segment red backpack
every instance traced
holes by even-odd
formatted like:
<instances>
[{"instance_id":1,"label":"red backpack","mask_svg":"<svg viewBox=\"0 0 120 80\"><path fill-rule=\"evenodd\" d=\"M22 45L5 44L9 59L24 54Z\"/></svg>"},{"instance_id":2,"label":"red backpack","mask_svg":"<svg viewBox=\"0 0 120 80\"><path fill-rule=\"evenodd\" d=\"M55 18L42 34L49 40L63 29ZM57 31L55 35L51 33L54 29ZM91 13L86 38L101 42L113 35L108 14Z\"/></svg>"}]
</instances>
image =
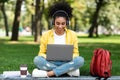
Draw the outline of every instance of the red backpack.
<instances>
[{"instance_id":1,"label":"red backpack","mask_svg":"<svg viewBox=\"0 0 120 80\"><path fill-rule=\"evenodd\" d=\"M90 73L93 77L94 76L101 78L106 78L106 79L111 76L112 62L110 58L111 55L109 51L101 48L97 48L99 49L94 50L94 52L90 66Z\"/></svg>"}]
</instances>

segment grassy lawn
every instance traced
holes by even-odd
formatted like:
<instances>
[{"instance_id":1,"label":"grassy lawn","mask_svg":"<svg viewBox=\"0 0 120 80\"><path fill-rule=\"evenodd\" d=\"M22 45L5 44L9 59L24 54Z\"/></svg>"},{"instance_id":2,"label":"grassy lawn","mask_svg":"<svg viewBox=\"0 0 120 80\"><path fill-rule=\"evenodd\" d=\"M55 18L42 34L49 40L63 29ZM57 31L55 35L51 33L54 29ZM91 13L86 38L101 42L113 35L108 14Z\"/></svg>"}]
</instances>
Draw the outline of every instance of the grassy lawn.
<instances>
[{"instance_id":1,"label":"grassy lawn","mask_svg":"<svg viewBox=\"0 0 120 80\"><path fill-rule=\"evenodd\" d=\"M35 67L33 63L33 58L38 54L39 48L39 43L34 43L33 41L33 37L20 37L18 42L13 42L9 41L9 37L4 37L0 38L0 75L3 71L14 70L19 70L19 66L20 64L24 64L24 63L28 65L28 69L31 74L32 71ZM107 49L111 52L112 56L111 54L112 64L112 75L120 75L120 59L119 61L120 57L120 36L101 36L98 38L88 38L85 36L78 36L79 42L79 47L80 55L84 57L85 61L85 63L83 67L81 69L81 75L89 75L89 72L90 64L94 49L98 48L102 48Z\"/></svg>"}]
</instances>

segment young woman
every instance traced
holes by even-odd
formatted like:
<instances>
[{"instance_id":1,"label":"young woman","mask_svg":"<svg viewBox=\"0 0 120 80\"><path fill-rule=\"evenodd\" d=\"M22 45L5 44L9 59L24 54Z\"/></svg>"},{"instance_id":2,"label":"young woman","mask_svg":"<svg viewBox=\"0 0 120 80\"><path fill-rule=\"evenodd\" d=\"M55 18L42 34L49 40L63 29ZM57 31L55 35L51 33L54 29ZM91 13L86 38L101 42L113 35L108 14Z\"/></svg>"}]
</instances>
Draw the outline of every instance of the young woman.
<instances>
[{"instance_id":1,"label":"young woman","mask_svg":"<svg viewBox=\"0 0 120 80\"><path fill-rule=\"evenodd\" d=\"M50 6L50 11L49 13L52 18L53 18L52 22L53 26L53 29L49 30L42 35L41 39L40 50L38 56L37 55L34 59L34 64L35 64L37 68L33 70L32 75L34 77L44 77L59 76L63 74L68 73L68 75L73 76L79 76L79 68L83 66L84 62L84 58L80 56L79 55L78 46L78 42L77 38L76 33L71 30L67 29L67 27L69 24L70 17L72 16L72 8L66 3L55 3L51 8ZM74 46L73 53L73 59L70 61L50 61L46 60L46 54L47 44L72 44Z\"/></svg>"}]
</instances>

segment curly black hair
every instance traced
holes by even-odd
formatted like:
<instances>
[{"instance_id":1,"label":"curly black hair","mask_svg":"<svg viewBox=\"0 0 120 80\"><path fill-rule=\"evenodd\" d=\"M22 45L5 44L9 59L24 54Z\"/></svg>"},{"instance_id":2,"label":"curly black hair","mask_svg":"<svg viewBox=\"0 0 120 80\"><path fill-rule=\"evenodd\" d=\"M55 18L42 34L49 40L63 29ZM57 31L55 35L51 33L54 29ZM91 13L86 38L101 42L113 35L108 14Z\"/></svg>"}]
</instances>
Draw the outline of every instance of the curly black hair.
<instances>
[{"instance_id":1,"label":"curly black hair","mask_svg":"<svg viewBox=\"0 0 120 80\"><path fill-rule=\"evenodd\" d=\"M72 16L72 9L70 5L66 2L56 2L50 7L49 8L49 17L51 17L52 18L55 12L61 10L65 11L68 15L69 18L73 17Z\"/></svg>"}]
</instances>

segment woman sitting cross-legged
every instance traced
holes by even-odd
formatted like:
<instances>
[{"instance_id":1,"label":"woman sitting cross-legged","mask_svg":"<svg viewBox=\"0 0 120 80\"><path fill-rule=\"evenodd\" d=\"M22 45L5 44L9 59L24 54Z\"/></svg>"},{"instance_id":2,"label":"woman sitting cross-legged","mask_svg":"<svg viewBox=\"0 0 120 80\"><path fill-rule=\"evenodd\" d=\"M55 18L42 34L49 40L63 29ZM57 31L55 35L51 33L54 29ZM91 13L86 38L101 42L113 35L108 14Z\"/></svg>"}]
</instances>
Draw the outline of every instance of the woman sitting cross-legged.
<instances>
[{"instance_id":1,"label":"woman sitting cross-legged","mask_svg":"<svg viewBox=\"0 0 120 80\"><path fill-rule=\"evenodd\" d=\"M34 59L34 63L37 68L34 69L32 73L32 77L47 77L56 76L60 76L66 73L71 76L79 76L79 68L81 68L84 64L84 58L80 56L79 57L78 44L77 36L75 32L69 29L67 29L67 27L69 24L70 19L72 15L72 9L69 4L65 3L55 3L55 4L51 6L49 10L50 10L49 13L53 19L52 18L52 22L53 28L50 30L49 30L42 35L40 43L40 50L38 56L37 55ZM46 54L47 48L47 44L68 44L73 45L73 59L70 61L52 61L46 60ZM64 56L66 56L65 54Z\"/></svg>"}]
</instances>

